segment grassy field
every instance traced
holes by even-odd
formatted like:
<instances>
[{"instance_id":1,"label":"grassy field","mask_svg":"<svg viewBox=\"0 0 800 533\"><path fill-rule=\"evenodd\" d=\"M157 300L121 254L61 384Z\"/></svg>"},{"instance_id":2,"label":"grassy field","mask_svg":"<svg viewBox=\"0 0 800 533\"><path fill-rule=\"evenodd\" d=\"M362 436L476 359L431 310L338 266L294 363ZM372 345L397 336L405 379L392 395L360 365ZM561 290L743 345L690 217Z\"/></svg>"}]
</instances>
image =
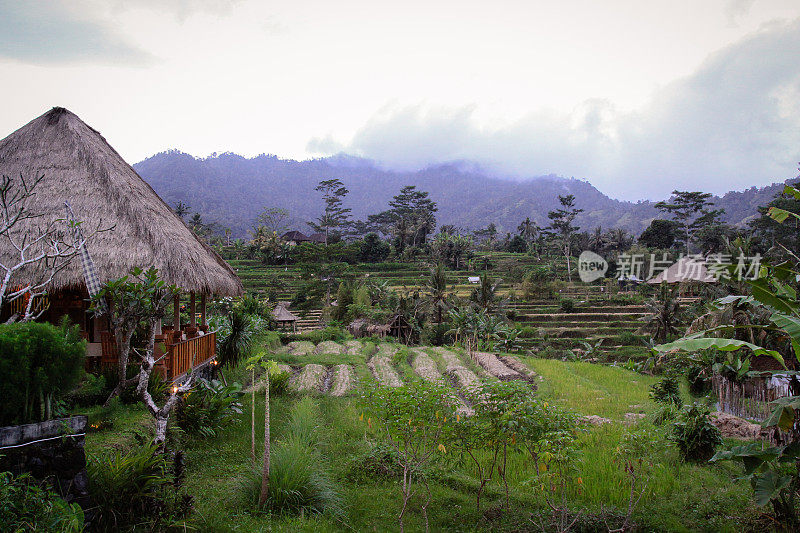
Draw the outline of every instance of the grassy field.
<instances>
[{"instance_id":1,"label":"grassy field","mask_svg":"<svg viewBox=\"0 0 800 533\"><path fill-rule=\"evenodd\" d=\"M595 415L613 420L610 424L586 427L579 437L580 447L575 474L583 481L566 491L570 516L578 516L579 531L604 530L603 513L614 523L628 505L630 485L617 452L622 440L633 434L647 444L635 468L645 492L633 516L641 531L748 531L760 528L752 519L758 515L751 502L749 484L733 481L740 473L733 464L693 465L682 463L662 430L646 420L625 424L625 413L651 414L657 407L648 397L649 386L657 380L618 368L578 362L522 358L541 378L538 395L583 415ZM242 487L253 467L250 458L250 395L246 397L241 420L211 439L184 437L188 472L186 490L195 497L195 510L189 524L201 531L397 531L400 494L398 479L364 476L361 459L381 439L361 418L357 398L352 394L341 399L319 394L312 396L317 408L322 436L319 448L343 499L343 514L299 517L251 514ZM503 492L496 480L487 487L485 505L477 512L475 504L476 477L471 467L457 457L441 454L427 472L433 500L428 511L431 531L541 531L540 521L551 519L543 494L534 489L535 469L524 456L512 456L508 466L512 511L499 513ZM138 406L118 406L110 413L97 409L89 413L93 419L113 418L115 428L87 435L87 452L91 453L132 442L136 433L146 431L149 416ZM324 354L303 356L276 354L275 358L293 365L315 362L323 364L352 363L361 381L372 379L368 372L357 371L374 350L366 346L362 353L353 356ZM271 401L273 445L279 445L286 431L288 413L300 397L289 393ZM420 508L422 490L412 499L405 523L407 531L425 530ZM411 379L408 353L400 350L392 361L403 380ZM247 372L239 368L227 373L226 379L247 382ZM261 394L256 395L256 420L263 420L264 401ZM470 365L476 373L482 370Z\"/></svg>"}]
</instances>

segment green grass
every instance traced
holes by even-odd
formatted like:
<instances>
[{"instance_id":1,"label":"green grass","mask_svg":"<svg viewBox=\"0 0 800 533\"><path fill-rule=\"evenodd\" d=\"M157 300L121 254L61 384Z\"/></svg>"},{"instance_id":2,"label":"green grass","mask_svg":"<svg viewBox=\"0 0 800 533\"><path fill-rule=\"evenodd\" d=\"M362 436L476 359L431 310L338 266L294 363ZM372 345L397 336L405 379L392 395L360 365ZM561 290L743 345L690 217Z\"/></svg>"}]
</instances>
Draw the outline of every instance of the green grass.
<instances>
[{"instance_id":1,"label":"green grass","mask_svg":"<svg viewBox=\"0 0 800 533\"><path fill-rule=\"evenodd\" d=\"M570 510L584 512L581 522L588 531L601 507L617 511L628 506L629 481L616 452L625 433L646 430L649 446L644 461L636 466L645 493L633 517L644 531L744 531L756 529L753 517L759 516L751 503L749 484L734 481L741 471L735 464L684 465L666 438L666 431L645 421L630 427L621 422L626 412L653 412L657 407L649 398L649 387L659 380L614 367L522 357L523 361L542 377L538 394L580 414L608 417L617 423L582 430L576 475L583 481L568 490ZM196 510L189 522L200 531L397 531L400 492L397 480L353 476L357 458L366 453L379 439L374 426L361 419L357 398L318 396L303 401L293 394L274 398L271 403L273 443L280 442L290 432L289 414L297 401L314 402L322 436L316 447L330 467L331 477L342 498L344 513L340 516L329 514L301 517L281 515L265 516L252 513L243 486L253 469L250 457L250 395L246 395L241 419L212 439L184 438L187 457L186 491L194 496ZM449 454L439 456L428 471L432 500L428 510L431 531L511 531L540 530L529 514L545 513L547 503L530 485L537 471L524 454L511 454L508 465L512 512L491 520L475 509L475 476L470 465ZM135 433L149 427L149 416L140 405L118 407L102 416L114 418L114 429L88 435L86 450L90 453L104 447L124 445ZM357 373L366 371L365 360L376 348L368 341L358 356L328 354L297 356L276 353L275 358L288 363L354 364ZM421 485L409 508L405 531L424 530L424 520L419 510L423 493ZM255 395L258 467L262 448L264 397ZM502 487L495 479L487 488L483 510L497 508L502 500ZM395 364L404 379L411 375L405 351L395 357ZM228 381L249 379L246 372L239 368L226 371ZM466 367L475 365L462 354ZM438 354L425 349L440 363ZM89 413L99 417L99 408Z\"/></svg>"}]
</instances>

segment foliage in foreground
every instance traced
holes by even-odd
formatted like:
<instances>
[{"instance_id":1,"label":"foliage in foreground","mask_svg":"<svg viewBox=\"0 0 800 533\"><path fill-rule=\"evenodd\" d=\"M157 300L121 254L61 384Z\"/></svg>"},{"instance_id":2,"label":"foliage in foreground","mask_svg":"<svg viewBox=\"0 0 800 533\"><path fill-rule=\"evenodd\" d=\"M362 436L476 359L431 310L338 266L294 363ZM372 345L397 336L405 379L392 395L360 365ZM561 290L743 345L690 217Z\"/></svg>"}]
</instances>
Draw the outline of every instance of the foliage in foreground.
<instances>
[{"instance_id":1,"label":"foliage in foreground","mask_svg":"<svg viewBox=\"0 0 800 533\"><path fill-rule=\"evenodd\" d=\"M59 532L66 533L79 532L83 530L84 518L84 512L78 504L68 504L56 494L41 487L30 475L26 474L15 477L8 472L0 472L0 531L12 531L16 532L31 531Z\"/></svg>"},{"instance_id":2,"label":"foliage in foreground","mask_svg":"<svg viewBox=\"0 0 800 533\"><path fill-rule=\"evenodd\" d=\"M176 460L174 476L170 474L165 454L159 453L155 445L145 445L126 452L116 450L90 457L87 463L87 472L89 479L89 489L93 504L92 529L96 531L114 531L131 529L142 526L156 530L163 529L188 515L191 511L192 499L180 491L182 480L181 459Z\"/></svg>"},{"instance_id":3,"label":"foliage in foreground","mask_svg":"<svg viewBox=\"0 0 800 533\"><path fill-rule=\"evenodd\" d=\"M214 437L217 432L231 424L238 422L242 409L241 401L243 394L238 383L226 385L217 380L209 380L200 379L192 390L183 397L179 405L176 418L179 427L187 433L199 435L205 437Z\"/></svg>"},{"instance_id":4,"label":"foliage in foreground","mask_svg":"<svg viewBox=\"0 0 800 533\"><path fill-rule=\"evenodd\" d=\"M55 414L56 402L76 385L83 371L85 352L85 342L81 339L77 326L72 327L65 321L60 326L32 322L0 325L0 399L0 426L27 423L51 418Z\"/></svg>"}]
</instances>

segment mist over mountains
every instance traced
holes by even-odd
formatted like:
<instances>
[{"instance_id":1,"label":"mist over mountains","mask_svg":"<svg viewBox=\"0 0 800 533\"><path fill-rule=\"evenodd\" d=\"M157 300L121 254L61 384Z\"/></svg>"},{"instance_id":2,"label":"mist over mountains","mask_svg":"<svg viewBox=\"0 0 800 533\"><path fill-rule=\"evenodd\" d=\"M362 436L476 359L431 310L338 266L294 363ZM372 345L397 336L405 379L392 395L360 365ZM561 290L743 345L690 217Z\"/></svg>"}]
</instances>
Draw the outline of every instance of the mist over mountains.
<instances>
[{"instance_id":1,"label":"mist over mountains","mask_svg":"<svg viewBox=\"0 0 800 533\"><path fill-rule=\"evenodd\" d=\"M245 237L258 213L265 207L282 207L290 213L292 228L307 231L305 222L318 216L324 207L321 197L313 188L323 179L339 178L351 192L344 201L357 219L385 210L389 201L404 185L415 185L438 204L437 220L439 225L452 224L468 230L483 228L492 222L497 225L499 233L514 232L521 221L528 217L541 226L548 225L547 213L558 207L558 195L575 194L577 206L585 210L577 219L577 224L584 230L619 227L638 235L659 213L650 201L626 202L608 197L586 181L552 175L513 180L491 175L469 162L442 164L411 172L400 172L383 169L373 161L345 155L302 161L283 159L270 155L247 158L231 153L215 154L205 158L197 158L179 151L167 151L152 156L134 165L137 171L170 206L180 201L189 205L192 212L199 212L206 222L217 222L232 229L234 236ZM744 224L757 213L757 207L765 205L782 189L783 183L728 193L715 199L716 205L725 209L724 221L736 225Z\"/></svg>"}]
</instances>

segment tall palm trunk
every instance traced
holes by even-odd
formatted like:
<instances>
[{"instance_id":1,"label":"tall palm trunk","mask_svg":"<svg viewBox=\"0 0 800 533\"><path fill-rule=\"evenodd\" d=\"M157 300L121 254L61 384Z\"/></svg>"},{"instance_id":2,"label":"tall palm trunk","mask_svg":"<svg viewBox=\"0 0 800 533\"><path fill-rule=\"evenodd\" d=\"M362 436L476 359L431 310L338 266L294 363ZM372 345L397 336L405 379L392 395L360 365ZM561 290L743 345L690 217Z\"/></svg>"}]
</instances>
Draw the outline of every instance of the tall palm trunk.
<instances>
[{"instance_id":1,"label":"tall palm trunk","mask_svg":"<svg viewBox=\"0 0 800 533\"><path fill-rule=\"evenodd\" d=\"M270 453L270 404L269 400L270 378L268 369L266 373L265 394L265 412L264 421L265 427L263 464L261 488L259 500L259 507L263 507L268 497L269 485Z\"/></svg>"}]
</instances>

